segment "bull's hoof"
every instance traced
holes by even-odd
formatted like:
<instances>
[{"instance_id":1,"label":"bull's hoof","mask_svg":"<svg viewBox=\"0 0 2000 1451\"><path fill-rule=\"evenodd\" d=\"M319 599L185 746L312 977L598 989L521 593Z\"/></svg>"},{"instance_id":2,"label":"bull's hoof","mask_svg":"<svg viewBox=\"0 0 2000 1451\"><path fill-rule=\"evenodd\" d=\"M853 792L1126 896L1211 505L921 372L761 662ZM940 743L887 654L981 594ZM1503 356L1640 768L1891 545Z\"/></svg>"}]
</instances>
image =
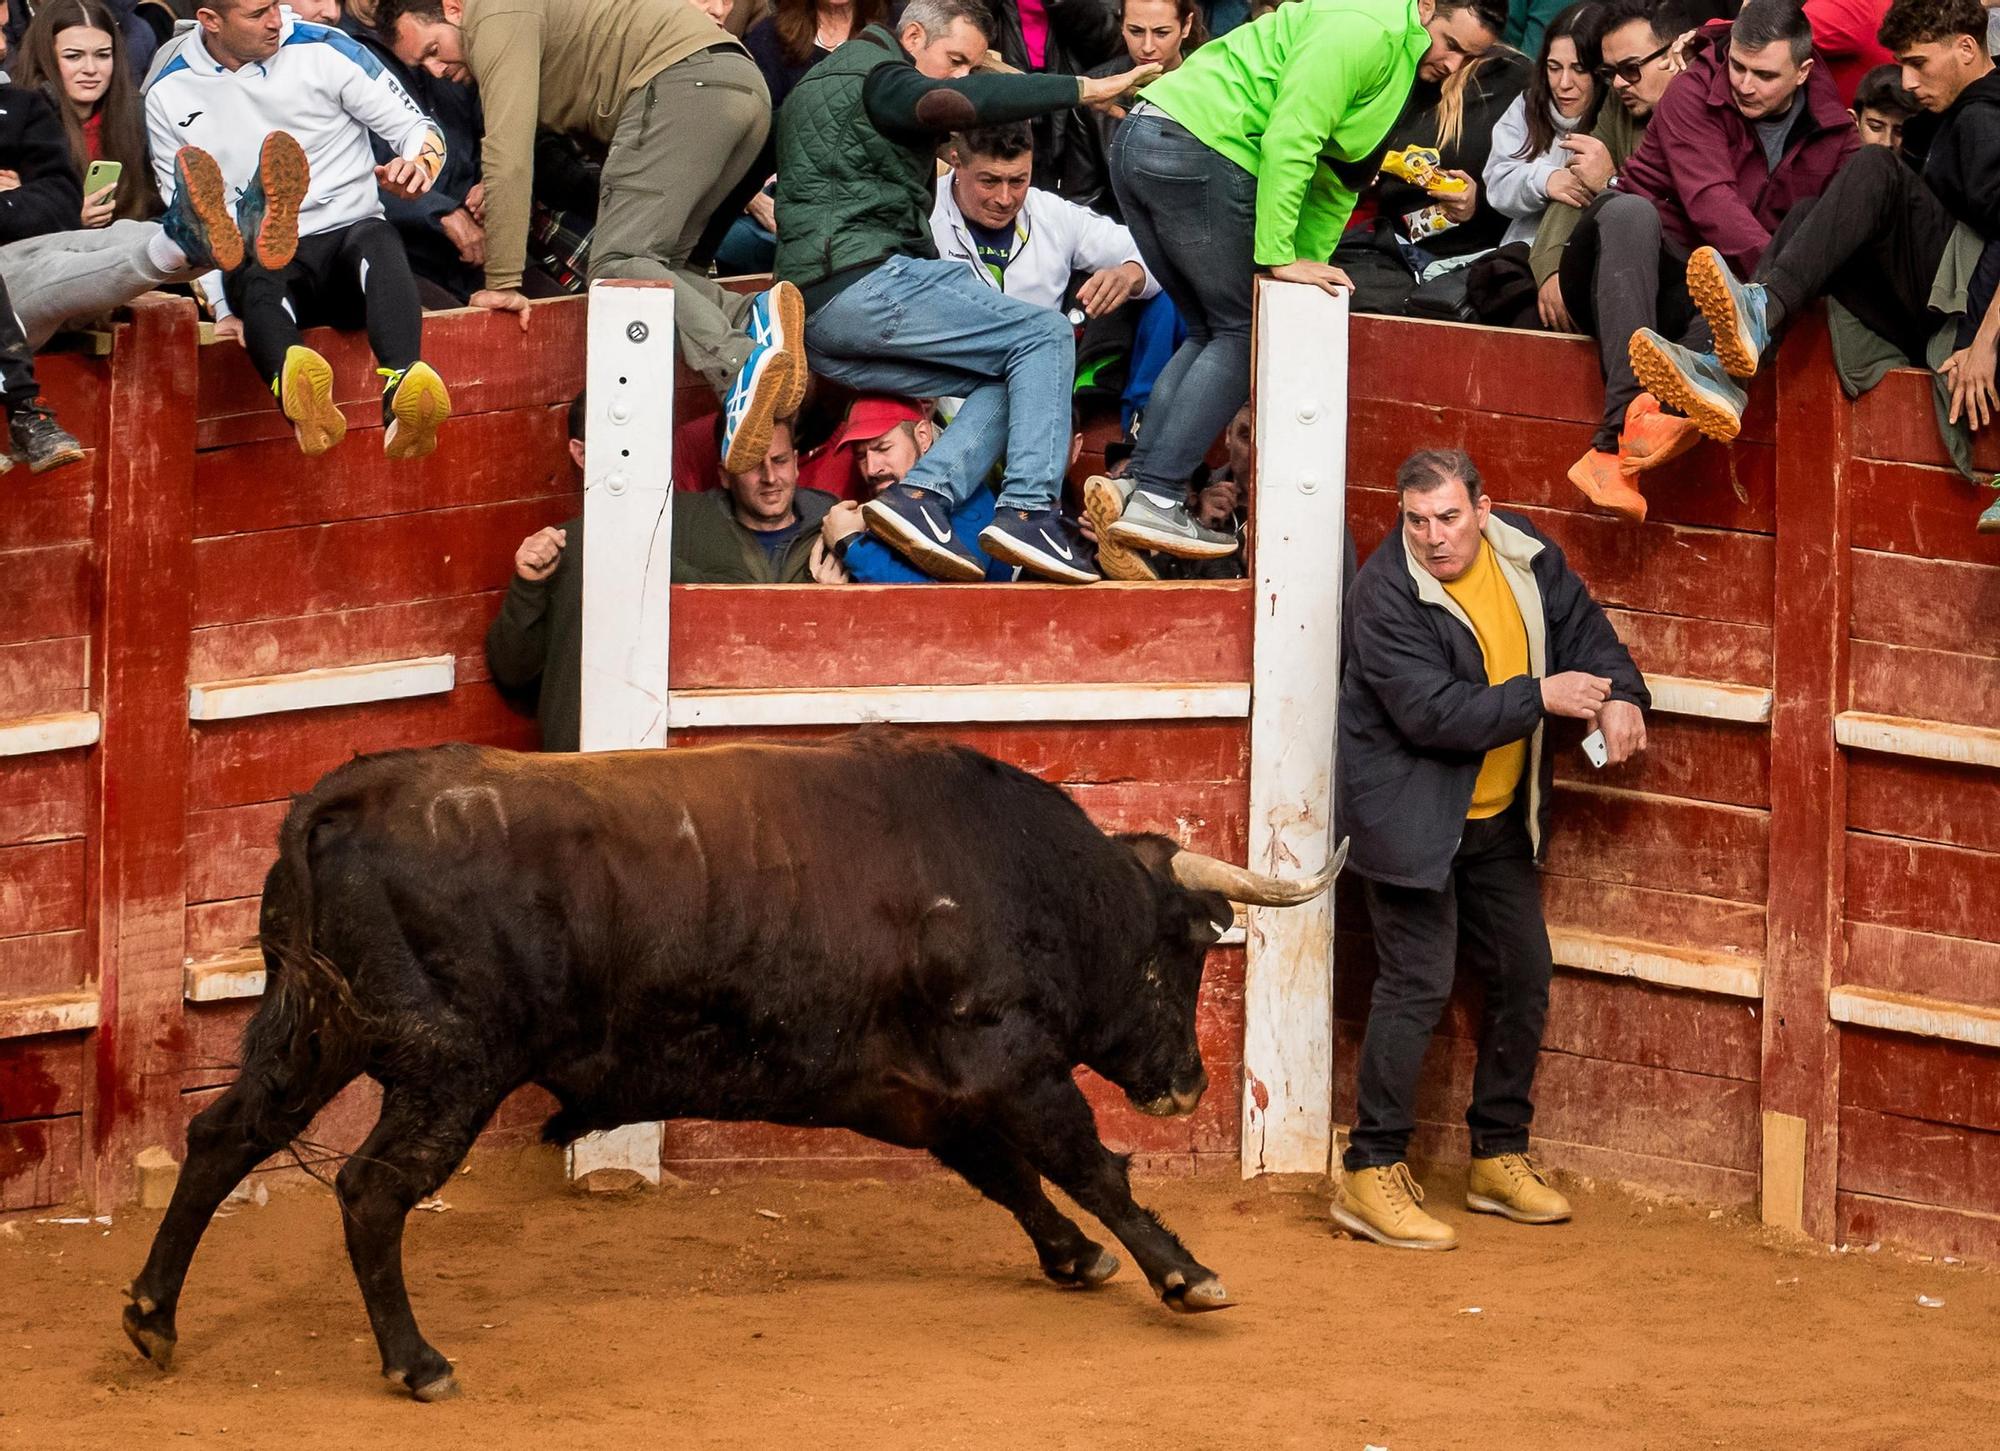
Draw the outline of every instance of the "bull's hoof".
<instances>
[{"instance_id":1,"label":"bull's hoof","mask_svg":"<svg viewBox=\"0 0 2000 1451\"><path fill-rule=\"evenodd\" d=\"M124 1332L142 1356L164 1372L171 1369L177 1342L177 1337L171 1315L160 1311L149 1299L139 1297L125 1307L121 1318Z\"/></svg>"},{"instance_id":2,"label":"bull's hoof","mask_svg":"<svg viewBox=\"0 0 2000 1451\"><path fill-rule=\"evenodd\" d=\"M447 1374L420 1386L413 1387L411 1392L415 1400L421 1403L431 1404L452 1399L461 1394L460 1388L453 1375Z\"/></svg>"},{"instance_id":3,"label":"bull's hoof","mask_svg":"<svg viewBox=\"0 0 2000 1451\"><path fill-rule=\"evenodd\" d=\"M1161 1285L1161 1298L1168 1307L1179 1313L1192 1314L1228 1308L1233 1305L1221 1281L1211 1276L1190 1283L1181 1271L1172 1271Z\"/></svg>"},{"instance_id":4,"label":"bull's hoof","mask_svg":"<svg viewBox=\"0 0 2000 1451\"><path fill-rule=\"evenodd\" d=\"M1050 1280L1058 1284L1082 1288L1091 1288L1106 1282L1118 1272L1122 1264L1117 1256L1100 1247L1092 1246L1085 1252L1072 1259L1044 1266L1044 1271Z\"/></svg>"}]
</instances>

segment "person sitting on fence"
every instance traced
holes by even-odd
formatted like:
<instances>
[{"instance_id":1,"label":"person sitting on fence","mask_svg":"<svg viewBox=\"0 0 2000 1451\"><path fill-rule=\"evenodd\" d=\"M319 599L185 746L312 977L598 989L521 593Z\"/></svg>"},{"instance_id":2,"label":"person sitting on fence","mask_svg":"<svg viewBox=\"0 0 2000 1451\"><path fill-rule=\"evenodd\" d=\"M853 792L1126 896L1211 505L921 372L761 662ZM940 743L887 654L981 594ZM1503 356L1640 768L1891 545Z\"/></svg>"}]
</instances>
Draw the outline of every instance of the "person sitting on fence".
<instances>
[{"instance_id":1,"label":"person sitting on fence","mask_svg":"<svg viewBox=\"0 0 2000 1451\"><path fill-rule=\"evenodd\" d=\"M199 11L201 27L156 77L145 100L153 157L162 193L171 199L183 181L175 162L183 147L203 144L234 194L247 247L238 267L202 279L219 335L239 340L274 394L305 455L320 456L340 442L348 427L335 399L332 367L302 340L302 326L364 324L383 379L384 450L390 458L420 458L432 452L451 403L442 378L421 359L422 315L415 282L401 239L383 216L382 191L412 199L429 190L445 160L442 134L368 52L339 30L296 21L273 0L217 0ZM397 155L386 165L375 164L369 133L381 134ZM289 129L271 129L270 118L280 118Z\"/></svg>"},{"instance_id":2,"label":"person sitting on fence","mask_svg":"<svg viewBox=\"0 0 2000 1451\"><path fill-rule=\"evenodd\" d=\"M1462 960L1486 982L1469 1125L1472 1161L1467 1207L1533 1225L1567 1219L1571 1206L1528 1158L1533 1083L1548 1005L1552 963L1535 864L1547 840L1553 749L1544 728L1551 716L1585 720L1600 732L1609 765L1645 749L1648 690L1628 652L1558 546L1523 517L1494 509L1471 457L1458 450L1423 450L1406 459L1395 476L1401 526L1368 559L1345 596L1334 829L1351 840L1347 870L1363 879L1379 967L1359 1056L1357 1111L1331 1215L1343 1229L1389 1246L1437 1251L1455 1247L1456 1233L1421 1208L1424 1196L1405 1162L1425 1054Z\"/></svg>"},{"instance_id":3,"label":"person sitting on fence","mask_svg":"<svg viewBox=\"0 0 2000 1451\"><path fill-rule=\"evenodd\" d=\"M770 104L764 81L742 45L685 0L380 0L377 25L402 60L441 78L476 81L484 112L483 174L487 215L485 286L470 299L475 306L517 313L528 326L528 299L520 290L527 254L537 124L603 148L598 215L589 245L590 279L672 280L680 355L714 390L725 416L724 464L739 473L761 466L774 420L795 415L808 383L798 341L804 318L796 290L783 283L758 295L727 292L688 263L706 227L755 160L770 128Z\"/></svg>"},{"instance_id":4,"label":"person sitting on fence","mask_svg":"<svg viewBox=\"0 0 2000 1451\"><path fill-rule=\"evenodd\" d=\"M1900 82L1900 68L1891 64L1877 67L1868 73L1857 87L1851 109L1862 146L1885 146L1901 155L1905 127L1922 109Z\"/></svg>"},{"instance_id":5,"label":"person sitting on fence","mask_svg":"<svg viewBox=\"0 0 2000 1451\"><path fill-rule=\"evenodd\" d=\"M1632 338L1652 327L1704 348L1707 331L1688 293L1687 255L1707 243L1752 266L1784 218L1800 201L1818 195L1858 144L1851 119L1828 76L1813 60L1811 29L1795 0L1747 0L1736 21L1708 24L1691 44L1687 68L1667 87L1641 144L1619 172L1619 189L1593 202L1562 262L1567 310L1597 336L1606 384L1604 412L1590 449L1569 470L1569 479L1595 505L1630 521L1644 520L1648 503L1636 483L1642 473L1682 454L1699 440L1694 425L1651 409L1634 368Z\"/></svg>"},{"instance_id":6,"label":"person sitting on fence","mask_svg":"<svg viewBox=\"0 0 2000 1451\"><path fill-rule=\"evenodd\" d=\"M867 498L898 486L936 441L940 431L927 406L909 400L881 395L864 395L856 399L834 444L852 449ZM856 583L926 582L930 578L866 530L859 502L842 501L829 510L821 525L823 542ZM995 514L995 499L990 489L982 487L958 505L949 518L952 528L961 540L976 540ZM1015 567L987 557L969 542L968 548L983 564L985 580L1001 583L1015 578Z\"/></svg>"},{"instance_id":7,"label":"person sitting on fence","mask_svg":"<svg viewBox=\"0 0 2000 1451\"><path fill-rule=\"evenodd\" d=\"M930 230L936 145L949 134L1110 100L1151 74L1147 70L1090 82L1063 75L968 75L987 48L993 22L976 0L911 0L896 32L875 25L845 44L799 81L779 120L777 273L805 289L806 343L813 371L857 390L965 399L948 433L914 465L903 487L863 505L867 526L935 579L979 580L985 567L951 529L951 512L980 489L1004 450L1005 466L996 516L977 541L985 553L1059 581L1085 584L1099 578L1079 537L1057 507L1064 474L1062 436L1050 421L1067 415L1074 376L1074 339L1066 318L1001 293L962 264L940 260Z\"/></svg>"},{"instance_id":8,"label":"person sitting on fence","mask_svg":"<svg viewBox=\"0 0 2000 1451\"><path fill-rule=\"evenodd\" d=\"M1559 145L1594 115L1601 94L1593 72L1599 63L1598 32L1605 8L1595 0L1582 0L1563 9L1544 29L1540 52L1526 89L1495 126L1483 178L1487 198L1496 211L1511 219L1500 244L1532 243L1545 212L1560 195L1576 206L1589 200L1567 163L1573 154Z\"/></svg>"},{"instance_id":9,"label":"person sitting on fence","mask_svg":"<svg viewBox=\"0 0 2000 1451\"><path fill-rule=\"evenodd\" d=\"M485 652L491 678L504 692L532 703L540 724L542 751L575 752L580 746L583 534L582 514L560 524L539 529L521 542L514 556L514 572L500 610L486 634ZM579 482L584 468L587 398L580 392L567 409L567 450Z\"/></svg>"},{"instance_id":10,"label":"person sitting on fence","mask_svg":"<svg viewBox=\"0 0 2000 1451\"><path fill-rule=\"evenodd\" d=\"M672 582L678 584L779 584L813 582L815 561L825 556L818 526L835 501L831 495L798 487L798 460L788 419L773 424L765 458L745 472L726 470L721 490L673 494ZM725 425L719 415L714 425L719 434Z\"/></svg>"},{"instance_id":11,"label":"person sitting on fence","mask_svg":"<svg viewBox=\"0 0 2000 1451\"><path fill-rule=\"evenodd\" d=\"M1326 263L1354 208L1356 189L1375 173L1384 140L1418 79L1438 84L1495 43L1506 13L1498 0L1416 0L1407 6L1339 0L1303 0L1205 45L1180 68L1151 85L1114 139L1111 158L1113 185L1148 266L1174 301L1189 333L1155 386L1129 472L1138 487L1108 533L1129 547L1192 557L1221 557L1236 549L1234 537L1196 525L1184 506L1188 480L1250 392L1252 318L1258 274L1337 292L1352 285L1347 273Z\"/></svg>"},{"instance_id":12,"label":"person sitting on fence","mask_svg":"<svg viewBox=\"0 0 2000 1451\"><path fill-rule=\"evenodd\" d=\"M117 169L116 176L93 187L83 198L81 221L83 228L102 228L117 220L149 220L163 208L152 174L142 102L127 55L119 19L102 0L54 0L38 12L23 37L13 74L16 84L40 89L53 102L67 141L72 166L81 184L94 163Z\"/></svg>"},{"instance_id":13,"label":"person sitting on fence","mask_svg":"<svg viewBox=\"0 0 2000 1451\"><path fill-rule=\"evenodd\" d=\"M2000 275L2000 76L1986 47L1985 13L1977 0L1898 0L1883 23L1882 38L1897 56L1908 90L1927 113L1939 117L1921 176L1885 146L1865 147L1834 179L1821 198L1779 231L1748 284L1739 280L1745 269L1718 247L1699 248L1688 263L1688 285L1713 335L1712 350L1679 346L1648 330L1634 337L1633 362L1664 400L1685 410L1710 437L1735 437L1745 397L1736 380L1752 377L1783 330L1818 296L1833 297L1866 328L1910 361L1934 367L1946 399L1945 422L1981 430L2000 416L1995 357L2000 354L2000 309L1991 305ZM2000 531L2000 502L1978 519L1981 532Z\"/></svg>"},{"instance_id":14,"label":"person sitting on fence","mask_svg":"<svg viewBox=\"0 0 2000 1451\"><path fill-rule=\"evenodd\" d=\"M1124 52L1083 73L1087 79L1107 77L1137 66L1158 65L1164 74L1177 70L1185 58L1210 37L1197 0L1123 0L1120 19ZM1136 98L1136 93L1097 109L1072 111L1066 119L1061 167L1055 190L1064 197L1123 222L1110 178L1109 155L1112 139Z\"/></svg>"}]
</instances>

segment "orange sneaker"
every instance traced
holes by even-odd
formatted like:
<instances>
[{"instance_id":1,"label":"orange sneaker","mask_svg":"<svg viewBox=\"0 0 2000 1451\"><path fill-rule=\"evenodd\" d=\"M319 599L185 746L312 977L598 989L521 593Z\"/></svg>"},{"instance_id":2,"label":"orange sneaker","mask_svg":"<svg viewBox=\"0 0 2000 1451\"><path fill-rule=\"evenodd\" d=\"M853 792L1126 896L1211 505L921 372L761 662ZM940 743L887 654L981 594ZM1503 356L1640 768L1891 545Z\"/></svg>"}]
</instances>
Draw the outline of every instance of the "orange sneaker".
<instances>
[{"instance_id":1,"label":"orange sneaker","mask_svg":"<svg viewBox=\"0 0 2000 1451\"><path fill-rule=\"evenodd\" d=\"M1686 453L1701 441L1702 434L1690 419L1666 413L1654 394L1642 392L1628 408L1618 450L1622 468L1628 475L1654 469Z\"/></svg>"},{"instance_id":2,"label":"orange sneaker","mask_svg":"<svg viewBox=\"0 0 2000 1451\"><path fill-rule=\"evenodd\" d=\"M1648 504L1624 469L1622 454L1592 449L1568 470L1568 478L1594 505L1632 522L1644 522Z\"/></svg>"}]
</instances>

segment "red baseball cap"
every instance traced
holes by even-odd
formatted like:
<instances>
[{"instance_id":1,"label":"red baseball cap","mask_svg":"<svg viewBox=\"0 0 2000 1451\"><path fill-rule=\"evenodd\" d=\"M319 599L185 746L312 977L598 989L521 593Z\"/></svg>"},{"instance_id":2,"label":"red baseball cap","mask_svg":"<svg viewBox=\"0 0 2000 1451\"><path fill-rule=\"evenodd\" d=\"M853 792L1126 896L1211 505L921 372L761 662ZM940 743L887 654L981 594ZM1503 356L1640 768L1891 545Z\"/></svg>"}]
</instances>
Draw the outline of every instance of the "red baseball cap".
<instances>
[{"instance_id":1,"label":"red baseball cap","mask_svg":"<svg viewBox=\"0 0 2000 1451\"><path fill-rule=\"evenodd\" d=\"M873 441L900 424L923 422L929 415L907 398L884 395L862 395L855 399L842 426L830 443L835 447Z\"/></svg>"}]
</instances>

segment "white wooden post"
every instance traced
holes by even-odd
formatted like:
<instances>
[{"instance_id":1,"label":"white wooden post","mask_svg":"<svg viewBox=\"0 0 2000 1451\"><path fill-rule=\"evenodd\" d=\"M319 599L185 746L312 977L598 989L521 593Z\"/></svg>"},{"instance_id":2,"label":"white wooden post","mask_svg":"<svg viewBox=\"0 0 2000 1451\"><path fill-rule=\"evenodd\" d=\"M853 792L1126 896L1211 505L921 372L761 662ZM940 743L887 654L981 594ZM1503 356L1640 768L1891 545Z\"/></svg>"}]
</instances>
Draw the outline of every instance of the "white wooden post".
<instances>
[{"instance_id":1,"label":"white wooden post","mask_svg":"<svg viewBox=\"0 0 2000 1451\"><path fill-rule=\"evenodd\" d=\"M1324 865L1330 849L1344 539L1347 436L1348 305L1345 300L1299 284L1259 281L1254 350L1256 583L1252 686L1249 857L1252 868L1291 875L1311 873ZM1250 911L1247 929L1242 1173L1325 1173L1332 1150L1332 895L1331 891L1305 906Z\"/></svg>"},{"instance_id":2,"label":"white wooden post","mask_svg":"<svg viewBox=\"0 0 2000 1451\"><path fill-rule=\"evenodd\" d=\"M605 281L591 284L588 329L580 745L584 751L656 748L667 745L673 405L677 354L672 286L664 283ZM662 1126L656 1121L589 1135L570 1146L567 1158L572 1180L601 1169L631 1170L660 1183Z\"/></svg>"}]
</instances>

